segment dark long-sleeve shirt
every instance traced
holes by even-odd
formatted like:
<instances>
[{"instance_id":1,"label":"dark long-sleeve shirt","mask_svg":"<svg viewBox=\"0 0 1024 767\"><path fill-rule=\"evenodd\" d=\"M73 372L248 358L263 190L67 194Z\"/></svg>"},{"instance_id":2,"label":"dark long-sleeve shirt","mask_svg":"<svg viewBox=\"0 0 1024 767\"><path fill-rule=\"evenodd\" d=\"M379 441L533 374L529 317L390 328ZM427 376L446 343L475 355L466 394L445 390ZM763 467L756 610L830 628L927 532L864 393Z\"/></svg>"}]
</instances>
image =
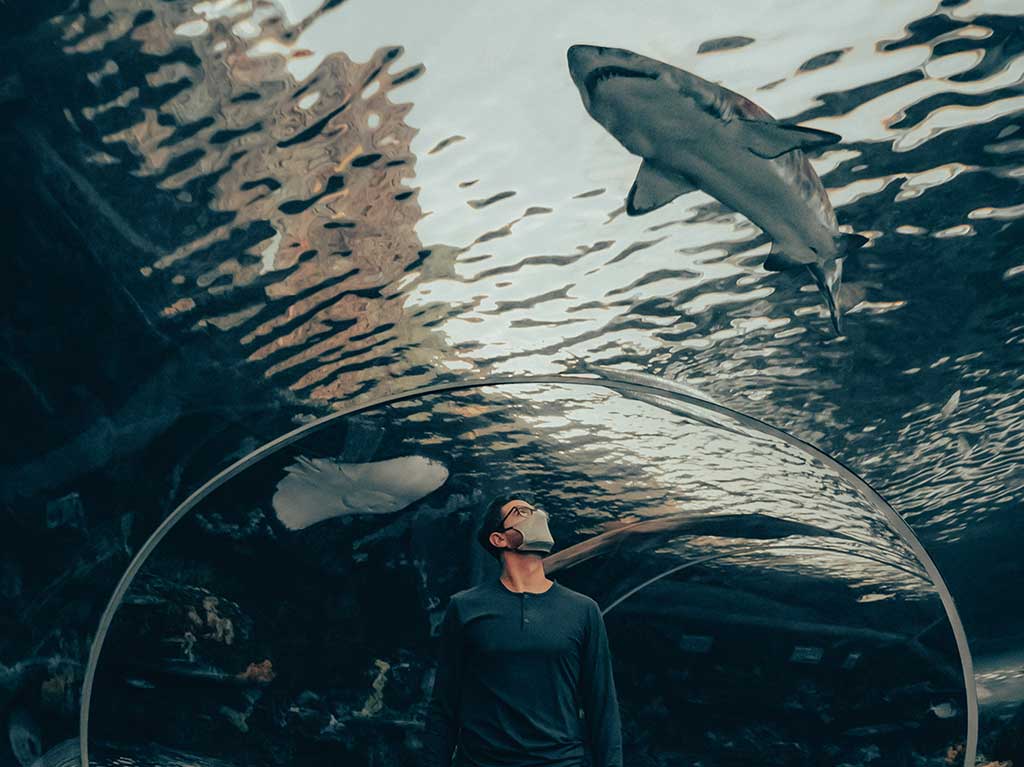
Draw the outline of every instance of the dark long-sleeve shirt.
<instances>
[{"instance_id":1,"label":"dark long-sleeve shirt","mask_svg":"<svg viewBox=\"0 0 1024 767\"><path fill-rule=\"evenodd\" d=\"M426 721L424 767L449 767L457 745L457 767L581 767L586 743L589 747L593 767L622 767L621 725L609 647L602 614L595 600L554 582L544 593L516 593L496 579L457 593L450 600L441 628L439 660Z\"/></svg>"}]
</instances>

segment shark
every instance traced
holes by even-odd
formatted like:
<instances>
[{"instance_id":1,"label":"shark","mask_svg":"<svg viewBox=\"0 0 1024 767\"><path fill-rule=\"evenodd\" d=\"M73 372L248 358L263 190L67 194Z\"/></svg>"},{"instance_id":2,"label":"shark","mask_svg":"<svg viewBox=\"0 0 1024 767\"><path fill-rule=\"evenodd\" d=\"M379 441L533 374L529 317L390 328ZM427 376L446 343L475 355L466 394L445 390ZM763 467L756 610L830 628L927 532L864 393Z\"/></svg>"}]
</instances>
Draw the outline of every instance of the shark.
<instances>
[{"instance_id":1,"label":"shark","mask_svg":"<svg viewBox=\"0 0 1024 767\"><path fill-rule=\"evenodd\" d=\"M746 97L682 69L625 49L580 44L567 50L568 68L587 112L627 150L643 159L626 201L626 215L637 216L659 209L683 194L700 189L750 220L772 240L771 251L762 265L771 272L807 268L824 296L836 334L844 334L839 295L844 257L868 242L864 236L840 232L830 198L804 152L841 142L839 134L779 121Z\"/></svg>"}]
</instances>

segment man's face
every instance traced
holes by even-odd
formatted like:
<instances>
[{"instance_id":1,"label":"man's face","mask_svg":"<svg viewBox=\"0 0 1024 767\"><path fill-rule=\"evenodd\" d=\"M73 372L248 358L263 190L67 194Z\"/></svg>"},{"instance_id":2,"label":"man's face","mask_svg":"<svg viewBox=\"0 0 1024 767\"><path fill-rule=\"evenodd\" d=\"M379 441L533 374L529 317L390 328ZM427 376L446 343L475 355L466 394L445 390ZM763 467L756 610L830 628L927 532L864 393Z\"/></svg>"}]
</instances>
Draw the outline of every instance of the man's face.
<instances>
[{"instance_id":1,"label":"man's face","mask_svg":"<svg viewBox=\"0 0 1024 767\"><path fill-rule=\"evenodd\" d=\"M547 525L548 516L546 512L537 508L526 500L519 498L509 501L501 507L502 523L498 532L492 534L500 537L492 538L492 542L499 546L498 540L503 537L508 548L515 550L524 544L524 539L532 536L535 540L540 530L540 536L546 538L551 542L550 535ZM550 547L542 547L545 551L549 551Z\"/></svg>"}]
</instances>

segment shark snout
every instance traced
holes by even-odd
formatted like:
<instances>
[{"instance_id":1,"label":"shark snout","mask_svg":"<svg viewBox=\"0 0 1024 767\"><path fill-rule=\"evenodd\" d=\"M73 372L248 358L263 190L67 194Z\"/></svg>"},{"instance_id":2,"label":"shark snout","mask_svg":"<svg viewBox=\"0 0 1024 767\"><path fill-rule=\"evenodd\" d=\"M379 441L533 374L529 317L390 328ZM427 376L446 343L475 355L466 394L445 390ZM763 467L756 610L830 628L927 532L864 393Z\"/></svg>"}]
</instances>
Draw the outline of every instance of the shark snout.
<instances>
[{"instance_id":1,"label":"shark snout","mask_svg":"<svg viewBox=\"0 0 1024 767\"><path fill-rule=\"evenodd\" d=\"M569 46L567 53L567 60L571 76L578 81L584 77L587 71L592 68L594 62L599 55L600 48L596 46L579 44Z\"/></svg>"},{"instance_id":2,"label":"shark snout","mask_svg":"<svg viewBox=\"0 0 1024 767\"><path fill-rule=\"evenodd\" d=\"M570 72L574 79L580 80L585 77L587 73L604 64L617 54L626 53L618 49L586 44L577 44L569 47L567 51L567 58Z\"/></svg>"},{"instance_id":3,"label":"shark snout","mask_svg":"<svg viewBox=\"0 0 1024 767\"><path fill-rule=\"evenodd\" d=\"M599 54L608 50L605 47L587 44L575 44L569 47L567 54L571 62L574 57L582 57L582 56Z\"/></svg>"},{"instance_id":4,"label":"shark snout","mask_svg":"<svg viewBox=\"0 0 1024 767\"><path fill-rule=\"evenodd\" d=\"M618 48L584 44L571 45L567 51L567 57L570 73L574 81L581 90L588 92L585 97L589 97L589 92L597 73L633 76L655 77L644 64L647 60L630 51Z\"/></svg>"},{"instance_id":5,"label":"shark snout","mask_svg":"<svg viewBox=\"0 0 1024 767\"><path fill-rule=\"evenodd\" d=\"M570 65L596 66L607 62L611 60L622 61L638 58L637 54L625 49L587 44L576 44L569 47L567 55Z\"/></svg>"}]
</instances>

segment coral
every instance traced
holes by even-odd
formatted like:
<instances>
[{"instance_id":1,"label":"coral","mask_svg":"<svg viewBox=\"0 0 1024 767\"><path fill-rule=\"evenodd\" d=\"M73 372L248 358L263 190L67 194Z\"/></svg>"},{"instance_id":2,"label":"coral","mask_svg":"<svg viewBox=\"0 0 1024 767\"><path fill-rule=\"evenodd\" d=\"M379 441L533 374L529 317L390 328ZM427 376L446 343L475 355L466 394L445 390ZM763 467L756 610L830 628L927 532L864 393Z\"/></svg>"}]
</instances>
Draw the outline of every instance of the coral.
<instances>
[{"instance_id":1,"label":"coral","mask_svg":"<svg viewBox=\"0 0 1024 767\"><path fill-rule=\"evenodd\" d=\"M388 662L377 658L374 662L378 669L378 672L372 683L373 691L368 697L362 709L354 714L356 717L367 717L372 716L380 712L384 708L383 697L383 690L387 683L387 674L391 666Z\"/></svg>"},{"instance_id":2,"label":"coral","mask_svg":"<svg viewBox=\"0 0 1024 767\"><path fill-rule=\"evenodd\" d=\"M272 663L269 659L266 659L258 664L254 662L249 664L245 671L238 674L237 678L241 680L268 683L272 681L276 675L273 670Z\"/></svg>"},{"instance_id":3,"label":"coral","mask_svg":"<svg viewBox=\"0 0 1024 767\"><path fill-rule=\"evenodd\" d=\"M202 605L206 615L201 617L194 607L188 607L187 617L195 626L208 628L212 631L204 635L204 638L210 638L218 642L228 645L233 643L235 636L234 625L230 619L219 615L217 610L219 598L211 595L203 598Z\"/></svg>"}]
</instances>

